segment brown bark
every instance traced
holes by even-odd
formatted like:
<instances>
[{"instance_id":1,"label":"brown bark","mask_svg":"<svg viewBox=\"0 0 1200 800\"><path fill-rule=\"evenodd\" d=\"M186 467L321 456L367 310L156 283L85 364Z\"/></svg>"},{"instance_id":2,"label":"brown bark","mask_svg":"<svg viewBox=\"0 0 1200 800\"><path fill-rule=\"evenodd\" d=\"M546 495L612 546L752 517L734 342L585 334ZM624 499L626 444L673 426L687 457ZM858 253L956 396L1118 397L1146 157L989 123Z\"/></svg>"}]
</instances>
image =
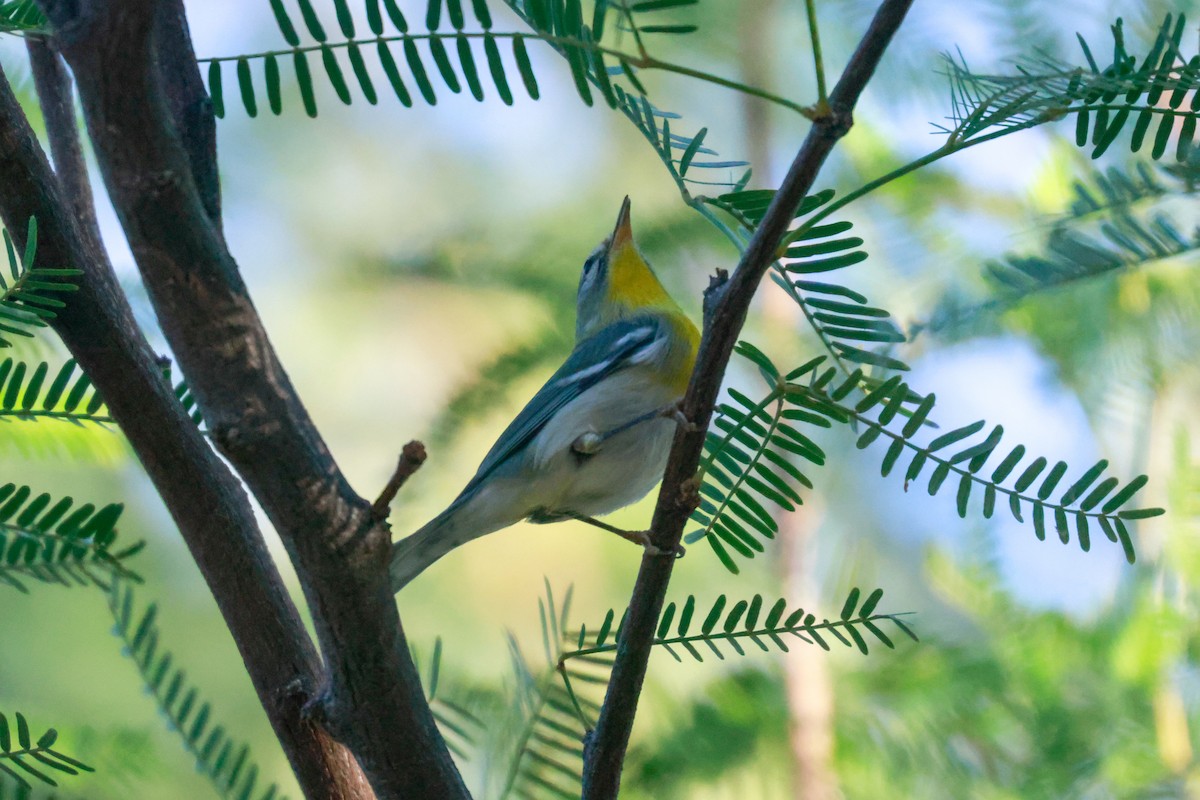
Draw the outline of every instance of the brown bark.
<instances>
[{"instance_id":1,"label":"brown bark","mask_svg":"<svg viewBox=\"0 0 1200 800\"><path fill-rule=\"evenodd\" d=\"M205 417L213 441L254 493L287 547L311 610L325 664L320 687L309 680L259 686L264 698L282 693L351 749L379 797L468 797L426 702L386 578L391 532L371 511L371 504L351 489L301 403L275 352L221 234L211 110L204 98L178 0L42 0L60 49L76 75L88 128L105 182L164 332ZM162 492L186 492L186 486L160 486ZM285 651L296 649L297 641L275 643ZM217 597L232 607L241 597ZM364 786L353 797L369 796ZM223 586L210 582L216 595Z\"/></svg>"},{"instance_id":2,"label":"brown bark","mask_svg":"<svg viewBox=\"0 0 1200 800\"><path fill-rule=\"evenodd\" d=\"M82 268L79 289L54 321L54 328L98 390L165 503L214 596L241 655L268 718L307 796L317 798L363 798L361 774L347 751L325 731L305 718L298 700L321 674L317 655L263 541L245 494L228 469L219 461L175 397L139 330L108 262L93 235L77 222L84 199L77 195L68 203L62 187L81 192L80 176L85 176L78 145L65 140L76 135L73 114L48 114L46 119L59 161L59 177L54 174L0 68L0 216L22 250L28 218L38 219L38 264ZM65 71L44 68L37 87L50 108L69 107Z\"/></svg>"}]
</instances>

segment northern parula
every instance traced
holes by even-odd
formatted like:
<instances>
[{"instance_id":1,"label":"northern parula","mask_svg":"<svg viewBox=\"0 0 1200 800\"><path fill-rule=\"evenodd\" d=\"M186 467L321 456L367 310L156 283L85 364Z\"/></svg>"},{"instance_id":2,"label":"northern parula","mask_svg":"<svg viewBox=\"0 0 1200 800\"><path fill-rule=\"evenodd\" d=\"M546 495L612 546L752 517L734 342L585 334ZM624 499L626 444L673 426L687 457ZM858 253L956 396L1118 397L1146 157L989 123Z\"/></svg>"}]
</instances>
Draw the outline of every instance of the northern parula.
<instances>
[{"instance_id":1,"label":"northern parula","mask_svg":"<svg viewBox=\"0 0 1200 800\"><path fill-rule=\"evenodd\" d=\"M649 547L645 532L625 532L590 519L638 501L661 480L679 415L678 403L685 393L697 353L700 333L661 284L632 241L628 196L622 205L613 233L584 262L577 295L576 343L571 354L502 433L460 495L443 512L412 535L394 544L390 566L391 587L396 592L445 553L471 540L527 519L539 523L581 518Z\"/></svg>"}]
</instances>

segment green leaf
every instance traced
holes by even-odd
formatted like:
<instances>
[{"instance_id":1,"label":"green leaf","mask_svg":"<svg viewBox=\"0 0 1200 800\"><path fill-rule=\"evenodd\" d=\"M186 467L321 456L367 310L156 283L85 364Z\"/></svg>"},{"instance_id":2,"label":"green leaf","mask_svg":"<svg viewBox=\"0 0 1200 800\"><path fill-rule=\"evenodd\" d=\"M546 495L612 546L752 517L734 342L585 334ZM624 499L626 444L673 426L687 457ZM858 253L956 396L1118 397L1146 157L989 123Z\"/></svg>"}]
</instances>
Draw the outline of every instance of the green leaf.
<instances>
[{"instance_id":1,"label":"green leaf","mask_svg":"<svg viewBox=\"0 0 1200 800\"><path fill-rule=\"evenodd\" d=\"M294 52L294 66L304 108L309 117L314 118L318 115L312 79L306 55L302 50Z\"/></svg>"},{"instance_id":2,"label":"green leaf","mask_svg":"<svg viewBox=\"0 0 1200 800\"><path fill-rule=\"evenodd\" d=\"M318 42L323 43L327 40L327 35L310 1L311 0L297 0L305 24L310 33Z\"/></svg>"},{"instance_id":3,"label":"green leaf","mask_svg":"<svg viewBox=\"0 0 1200 800\"><path fill-rule=\"evenodd\" d=\"M864 618L870 617L874 612L883 595L883 590L878 588L869 595L859 610L859 617Z\"/></svg>"},{"instance_id":4,"label":"green leaf","mask_svg":"<svg viewBox=\"0 0 1200 800\"><path fill-rule=\"evenodd\" d=\"M851 619L858 604L860 597L860 588L854 587L850 592L844 604L839 617L844 621Z\"/></svg>"},{"instance_id":5,"label":"green leaf","mask_svg":"<svg viewBox=\"0 0 1200 800\"><path fill-rule=\"evenodd\" d=\"M679 24L675 25L648 25L640 27L640 31L645 34L661 33L664 34L686 34L694 32L698 29L698 26L691 24Z\"/></svg>"},{"instance_id":6,"label":"green leaf","mask_svg":"<svg viewBox=\"0 0 1200 800\"><path fill-rule=\"evenodd\" d=\"M353 71L365 98L371 106L377 104L378 98L363 56L357 43L349 42L347 50Z\"/></svg>"},{"instance_id":7,"label":"green leaf","mask_svg":"<svg viewBox=\"0 0 1200 800\"><path fill-rule=\"evenodd\" d=\"M869 257L865 251L858 250L847 254L821 259L785 263L784 268L787 272L802 274L814 274L842 269L865 261Z\"/></svg>"},{"instance_id":8,"label":"green leaf","mask_svg":"<svg viewBox=\"0 0 1200 800\"><path fill-rule=\"evenodd\" d=\"M1046 476L1037 492L1037 496L1039 500L1047 500L1054 490L1059 481L1066 471L1067 467L1066 463L1062 461L1058 461Z\"/></svg>"},{"instance_id":9,"label":"green leaf","mask_svg":"<svg viewBox=\"0 0 1200 800\"><path fill-rule=\"evenodd\" d=\"M403 48L406 60L418 89L428 104L436 105L437 99L413 39L405 38L403 42Z\"/></svg>"},{"instance_id":10,"label":"green leaf","mask_svg":"<svg viewBox=\"0 0 1200 800\"><path fill-rule=\"evenodd\" d=\"M1117 534L1128 562L1133 565L1136 560L1136 555L1129 532L1122 519L1118 518L1114 520Z\"/></svg>"},{"instance_id":11,"label":"green leaf","mask_svg":"<svg viewBox=\"0 0 1200 800\"><path fill-rule=\"evenodd\" d=\"M960 477L956 498L956 507L959 517L965 519L967 511L972 481L970 474L965 474Z\"/></svg>"},{"instance_id":12,"label":"green leaf","mask_svg":"<svg viewBox=\"0 0 1200 800\"><path fill-rule=\"evenodd\" d=\"M428 40L428 44L435 63L442 78L451 92L456 94L461 93L461 86L451 64L449 56L442 39L438 37L434 37Z\"/></svg>"},{"instance_id":13,"label":"green leaf","mask_svg":"<svg viewBox=\"0 0 1200 800\"><path fill-rule=\"evenodd\" d=\"M223 90L222 84L221 65L217 60L209 63L208 76L208 87L210 99L212 103L214 115L218 118L223 118L225 113Z\"/></svg>"},{"instance_id":14,"label":"green leaf","mask_svg":"<svg viewBox=\"0 0 1200 800\"><path fill-rule=\"evenodd\" d=\"M892 370L903 371L909 370L908 365L896 359L876 353L869 352L861 349L848 346L838 342L834 342L833 347L842 358L855 363L866 364Z\"/></svg>"},{"instance_id":15,"label":"green leaf","mask_svg":"<svg viewBox=\"0 0 1200 800\"><path fill-rule=\"evenodd\" d=\"M15 717L17 725L17 737L20 748L27 750L32 748L32 741L27 720L20 712L15 712Z\"/></svg>"},{"instance_id":16,"label":"green leaf","mask_svg":"<svg viewBox=\"0 0 1200 800\"><path fill-rule=\"evenodd\" d=\"M411 107L413 103L412 98L400 74L399 69L386 43L381 40L376 48L384 71L397 97L405 107Z\"/></svg>"},{"instance_id":17,"label":"green leaf","mask_svg":"<svg viewBox=\"0 0 1200 800\"><path fill-rule=\"evenodd\" d=\"M1081 550L1087 553L1090 549L1090 535L1086 514L1076 514L1075 516L1077 535Z\"/></svg>"},{"instance_id":18,"label":"green leaf","mask_svg":"<svg viewBox=\"0 0 1200 800\"><path fill-rule=\"evenodd\" d=\"M269 0L277 25L281 34L289 46L297 48L300 44L300 39L293 24L288 16L283 4L282 0Z\"/></svg>"},{"instance_id":19,"label":"green leaf","mask_svg":"<svg viewBox=\"0 0 1200 800\"><path fill-rule=\"evenodd\" d=\"M267 89L268 102L272 112L277 116L281 113L282 107L281 80L277 57L273 54L269 54L264 61L264 78Z\"/></svg>"},{"instance_id":20,"label":"green leaf","mask_svg":"<svg viewBox=\"0 0 1200 800\"><path fill-rule=\"evenodd\" d=\"M366 0L366 14L368 22L368 26L373 34L377 37L382 36L384 29L380 9L379 0ZM280 0L273 0L274 3Z\"/></svg>"},{"instance_id":21,"label":"green leaf","mask_svg":"<svg viewBox=\"0 0 1200 800\"><path fill-rule=\"evenodd\" d=\"M660 617L659 624L655 634L658 639L663 639L667 637L670 631L676 609L676 603L670 602L663 611Z\"/></svg>"},{"instance_id":22,"label":"green leaf","mask_svg":"<svg viewBox=\"0 0 1200 800\"><path fill-rule=\"evenodd\" d=\"M456 30L462 30L465 24L465 19L461 3L461 0L446 0L447 12L452 27Z\"/></svg>"},{"instance_id":23,"label":"green leaf","mask_svg":"<svg viewBox=\"0 0 1200 800\"><path fill-rule=\"evenodd\" d=\"M1118 512L1118 518L1125 520L1133 520L1156 517L1165 514L1165 509L1154 507L1156 508L1129 509Z\"/></svg>"},{"instance_id":24,"label":"green leaf","mask_svg":"<svg viewBox=\"0 0 1200 800\"><path fill-rule=\"evenodd\" d=\"M333 0L336 17L343 35L348 39L353 39L355 36L355 27L353 21L353 17L345 0Z\"/></svg>"},{"instance_id":25,"label":"green leaf","mask_svg":"<svg viewBox=\"0 0 1200 800\"><path fill-rule=\"evenodd\" d=\"M708 131L708 127L702 127L690 141L680 157L679 165L678 169L680 177L683 177L687 172L695 156L699 152Z\"/></svg>"},{"instance_id":26,"label":"green leaf","mask_svg":"<svg viewBox=\"0 0 1200 800\"><path fill-rule=\"evenodd\" d=\"M484 40L485 52L492 78L502 102L506 105L512 105L513 97L508 84L498 47L493 36L486 36ZM536 100L536 84L535 83L530 94ZM514 39L514 55L517 48L517 43ZM530 86L527 80L526 86L528 90Z\"/></svg>"},{"instance_id":27,"label":"green leaf","mask_svg":"<svg viewBox=\"0 0 1200 800\"><path fill-rule=\"evenodd\" d=\"M1118 509L1143 487L1148 483L1148 476L1143 474L1136 477L1132 480L1107 502L1103 504L1102 511L1105 514L1110 514Z\"/></svg>"},{"instance_id":28,"label":"green leaf","mask_svg":"<svg viewBox=\"0 0 1200 800\"><path fill-rule=\"evenodd\" d=\"M257 116L257 103L250 71L249 62L244 58L238 58L236 69L242 101L248 115L253 118Z\"/></svg>"},{"instance_id":29,"label":"green leaf","mask_svg":"<svg viewBox=\"0 0 1200 800\"><path fill-rule=\"evenodd\" d=\"M407 33L409 29L408 24L401 10L395 0L383 0L384 7L394 27L401 33Z\"/></svg>"},{"instance_id":30,"label":"green leaf","mask_svg":"<svg viewBox=\"0 0 1200 800\"><path fill-rule=\"evenodd\" d=\"M518 36L513 38L512 45L514 59L530 99L537 100L540 95L539 89L525 45L523 37ZM492 61L489 56L489 64Z\"/></svg>"},{"instance_id":31,"label":"green leaf","mask_svg":"<svg viewBox=\"0 0 1200 800\"><path fill-rule=\"evenodd\" d=\"M681 612L677 629L678 636L685 636L689 628L695 609L695 599L693 595L688 595Z\"/></svg>"},{"instance_id":32,"label":"green leaf","mask_svg":"<svg viewBox=\"0 0 1200 800\"><path fill-rule=\"evenodd\" d=\"M703 623L701 627L701 632L706 635L710 634L714 629L717 623L721 619L727 600L726 595L723 594L718 596Z\"/></svg>"},{"instance_id":33,"label":"green leaf","mask_svg":"<svg viewBox=\"0 0 1200 800\"><path fill-rule=\"evenodd\" d=\"M492 20L486 0L471 0L473 13L483 29L486 30L492 27Z\"/></svg>"},{"instance_id":34,"label":"green leaf","mask_svg":"<svg viewBox=\"0 0 1200 800\"><path fill-rule=\"evenodd\" d=\"M1029 464L1015 482L1014 487L1016 492L1021 493L1025 491L1036 479L1048 462L1045 458L1039 456L1034 461Z\"/></svg>"},{"instance_id":35,"label":"green leaf","mask_svg":"<svg viewBox=\"0 0 1200 800\"><path fill-rule=\"evenodd\" d=\"M1066 490L1060 500L1061 505L1068 506L1075 502L1082 494L1107 468L1109 462L1103 458L1090 468L1073 484Z\"/></svg>"},{"instance_id":36,"label":"green leaf","mask_svg":"<svg viewBox=\"0 0 1200 800\"><path fill-rule=\"evenodd\" d=\"M428 30L432 31L436 31L440 24L440 20L442 0L427 0L427 10L425 23Z\"/></svg>"},{"instance_id":37,"label":"green leaf","mask_svg":"<svg viewBox=\"0 0 1200 800\"><path fill-rule=\"evenodd\" d=\"M969 425L950 431L935 438L924 449L930 452L934 452L956 442L966 438L976 433L982 429L986 423L983 419Z\"/></svg>"}]
</instances>

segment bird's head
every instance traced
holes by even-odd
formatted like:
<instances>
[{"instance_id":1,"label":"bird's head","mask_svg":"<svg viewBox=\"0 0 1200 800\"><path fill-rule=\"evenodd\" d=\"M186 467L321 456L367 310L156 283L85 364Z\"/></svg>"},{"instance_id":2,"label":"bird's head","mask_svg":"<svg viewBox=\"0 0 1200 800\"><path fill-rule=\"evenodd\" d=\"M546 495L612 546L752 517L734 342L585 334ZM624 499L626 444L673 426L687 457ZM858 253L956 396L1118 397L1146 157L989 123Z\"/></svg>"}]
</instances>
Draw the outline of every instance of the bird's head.
<instances>
[{"instance_id":1,"label":"bird's head","mask_svg":"<svg viewBox=\"0 0 1200 800\"><path fill-rule=\"evenodd\" d=\"M677 305L668 294L638 250L633 240L630 219L630 201L627 196L623 201L613 233L599 245L584 264L578 289L576 339L582 340L609 324L647 309L678 310Z\"/></svg>"}]
</instances>

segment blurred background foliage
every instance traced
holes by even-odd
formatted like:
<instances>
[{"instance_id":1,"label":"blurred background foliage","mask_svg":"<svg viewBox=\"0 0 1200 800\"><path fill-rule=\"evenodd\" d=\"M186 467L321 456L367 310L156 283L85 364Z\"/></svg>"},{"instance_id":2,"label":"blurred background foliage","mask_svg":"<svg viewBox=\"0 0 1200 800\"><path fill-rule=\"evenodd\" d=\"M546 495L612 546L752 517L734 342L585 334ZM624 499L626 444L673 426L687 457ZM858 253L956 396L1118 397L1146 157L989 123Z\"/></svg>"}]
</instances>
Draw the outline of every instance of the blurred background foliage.
<instances>
[{"instance_id":1,"label":"blurred background foliage","mask_svg":"<svg viewBox=\"0 0 1200 800\"><path fill-rule=\"evenodd\" d=\"M959 521L949 500L906 492L840 429L817 438L831 457L800 511L781 520L780 540L734 578L700 545L677 569L672 595L782 595L832 617L851 586L884 587L888 612L907 611L923 641L871 652L809 647L694 665L655 655L623 787L627 798L927 798L1200 797L1200 638L1197 627L1197 342L1200 330L1195 250L1137 260L1033 294L1003 277L1019 258L1069 253L1063 242L1103 239L1085 209L1117 175L1147 175L1170 191L1121 198L1132 221L1169 213L1184 234L1196 230L1195 165L1166 167L1116 148L1092 163L1062 122L967 151L880 190L847 210L872 257L841 277L882 303L917 336L902 349L915 388L938 393L943 425L985 418L1071 464L1108 457L1117 476L1152 475L1145 504L1167 507L1169 514L1137 525L1138 564L1127 567L1118 548L1099 546L1091 553L1038 540L1011 520ZM674 185L635 128L601 105L584 107L555 54L530 46L543 97L510 106L443 93L437 105L339 105L326 86L316 120L297 107L251 119L232 106L218 130L228 238L287 367L349 478L368 497L383 485L403 441L424 438L432 457L398 499L391 523L400 534L416 528L451 500L499 430L569 349L575 283L582 260L608 232L622 195L632 195L636 238L670 290L696 316L708 275L737 258L729 244L679 201ZM22 709L35 726L58 726L65 750L98 769L57 796L99 798L206 797L213 791L144 690L100 592L39 586L26 595L0 587L0 710ZM560 592L573 584L572 621L596 627L609 607L621 608L634 578L637 552L614 538L571 523L518 527L455 551L398 598L411 637L427 655L440 635L442 688L482 717L506 709L520 691L505 630L530 653L541 648L537 605L545 580ZM929 150L951 107L943 53L957 48L983 73L1040 51L1080 63L1075 33L1100 42L1118 15L1142 53L1166 12L1200 12L1166 2L968 0L916 3L818 186L848 190ZM41 422L0 428L3 481L66 489L82 502L124 502L123 535L149 542L137 559L139 609L156 600L161 639L232 735L251 745L265 784L296 792L212 601L148 483L115 432ZM707 1L688 11L699 32L655 45L658 54L803 100L815 95L801 3ZM752 162L752 188L776 185L808 123L758 100L667 75L646 78L652 97L708 131L723 156ZM281 46L268 3L207 0L187 7L200 57L247 53ZM793 303L765 284L748 335L786 364L818 353ZM848 0L817 4L830 71L842 64L875 4ZM106 238L146 329L156 327L111 209L101 209ZM8 41L0 56L37 123L22 47ZM481 755L463 761L469 780L496 788L503 763ZM63 353L45 336L18 349L20 357L56 359ZM653 499L613 515L626 528L645 524Z\"/></svg>"}]
</instances>

